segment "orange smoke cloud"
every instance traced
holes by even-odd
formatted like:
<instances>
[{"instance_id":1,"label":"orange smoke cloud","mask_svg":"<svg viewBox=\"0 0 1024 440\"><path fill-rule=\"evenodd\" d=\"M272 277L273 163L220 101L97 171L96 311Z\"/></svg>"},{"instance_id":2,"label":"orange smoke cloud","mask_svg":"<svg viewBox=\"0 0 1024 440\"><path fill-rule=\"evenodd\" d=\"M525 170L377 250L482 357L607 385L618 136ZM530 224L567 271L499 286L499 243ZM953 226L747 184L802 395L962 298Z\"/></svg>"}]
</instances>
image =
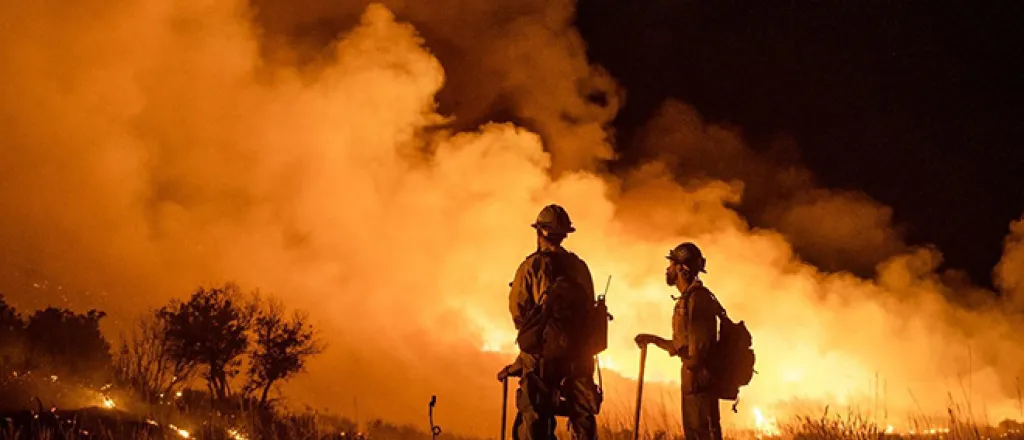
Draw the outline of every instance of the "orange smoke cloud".
<instances>
[{"instance_id":1,"label":"orange smoke cloud","mask_svg":"<svg viewBox=\"0 0 1024 440\"><path fill-rule=\"evenodd\" d=\"M877 264L892 256L908 250L900 229L892 224L892 209L858 192L829 190L816 186L814 176L797 161L798 153L792 143L785 140L774 141L763 151L757 151L746 144L740 132L730 128L706 123L696 109L669 99L647 124L639 144L647 156L664 163L680 179L740 181L744 183L743 203L738 207L754 224L780 231L801 255L817 266L829 271L850 270L869 275Z\"/></svg>"},{"instance_id":2,"label":"orange smoke cloud","mask_svg":"<svg viewBox=\"0 0 1024 440\"><path fill-rule=\"evenodd\" d=\"M606 126L616 115L622 100L622 91L606 71L586 60L584 41L574 27L575 0L509 1L444 0L444 4L398 0L379 1L402 20L413 24L429 43L430 50L444 61L448 82L436 94L457 118L451 124L467 131L495 117L513 119L544 137L547 150L553 152L551 169L556 174L570 170L591 169L614 156L607 138ZM341 2L252 0L255 25L262 29L261 41L269 59L306 65L308 72L315 72L337 59L336 54L322 49L340 35L344 35L371 1L353 0Z\"/></svg>"},{"instance_id":3,"label":"orange smoke cloud","mask_svg":"<svg viewBox=\"0 0 1024 440\"><path fill-rule=\"evenodd\" d=\"M735 209L757 181L747 172L680 180L679 161L662 157L614 177L594 171L613 154L604 128L618 107L614 82L586 62L579 37L568 25L572 4L555 1L517 19L495 19L504 33L463 45L499 76L461 77L462 83L478 82L484 96L504 95L529 130L513 123L486 123L460 129L437 110L436 99L453 81L417 29L377 3L362 9L354 26L329 44L329 53L308 69L268 59L246 5L240 2L123 2L116 7L89 0L73 16L55 2L0 6L9 25L0 35L0 128L5 134L0 152L3 268L0 279L23 308L50 303L107 309L114 325L199 285L231 280L285 297L289 306L307 309L325 330L329 350L288 387L291 400L350 414L420 424L430 395L438 394L438 421L448 431L487 435L496 429L500 393L493 374L514 355L514 333L507 312L507 286L519 261L533 250L531 222L541 205L563 203L579 229L565 244L587 260L598 284L613 274L609 304L615 314L609 351L601 357L609 372L609 408L629 408L631 385L614 376L635 377L638 361L632 339L637 332L669 333L672 291L663 284L664 252L682 240L697 240L710 259L706 281L734 316L747 321L754 334L760 374L743 394L752 405L780 411L797 399L858 404L870 396L875 376L885 381L888 408L912 409L915 397L931 410L941 409L959 377L970 379L972 395L989 403L990 414L1002 414L1011 400L1006 380L1019 372L1022 351L1013 345L1011 319L994 308L962 309L945 299L954 293L935 272L940 254L895 244L876 253L877 279L862 279L845 272L823 272L796 256L792 237L813 226L828 232L828 223L805 220L829 217L845 199L804 203L780 216L783 232L751 227ZM803 234L807 248L857 241L860 223L871 227L871 250L897 241L886 229L889 211L870 205L866 223L846 216L834 235ZM678 374L678 360L651 354L647 378L670 389ZM437 35L463 36L460 30L446 34L437 13L410 4L393 8L420 20ZM682 138L729 132L697 121L675 129ZM1009 241L1005 267L1019 267L1015 238ZM736 154L757 161L736 138L726 140ZM1012 269L1000 269L1004 287L1016 290ZM729 420L746 426L756 422L749 411ZM497 9L462 11L491 17ZM589 97L597 89L608 101Z\"/></svg>"},{"instance_id":4,"label":"orange smoke cloud","mask_svg":"<svg viewBox=\"0 0 1024 440\"><path fill-rule=\"evenodd\" d=\"M1024 310L1024 217L1011 225L1011 230L1005 241L1003 258L995 269L995 279L1007 301L1016 311Z\"/></svg>"}]
</instances>

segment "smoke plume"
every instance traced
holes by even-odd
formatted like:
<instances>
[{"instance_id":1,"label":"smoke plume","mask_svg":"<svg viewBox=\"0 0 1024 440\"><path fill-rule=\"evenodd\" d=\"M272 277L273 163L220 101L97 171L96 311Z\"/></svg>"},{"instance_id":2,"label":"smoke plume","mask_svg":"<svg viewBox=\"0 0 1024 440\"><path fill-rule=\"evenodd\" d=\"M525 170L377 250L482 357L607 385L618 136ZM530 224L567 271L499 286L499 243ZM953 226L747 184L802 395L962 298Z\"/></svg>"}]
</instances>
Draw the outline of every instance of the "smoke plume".
<instances>
[{"instance_id":1,"label":"smoke plume","mask_svg":"<svg viewBox=\"0 0 1024 440\"><path fill-rule=\"evenodd\" d=\"M1003 256L995 270L995 279L1009 305L1018 312L1024 310L1024 218L1011 224L1010 233L1005 240Z\"/></svg>"},{"instance_id":2,"label":"smoke plume","mask_svg":"<svg viewBox=\"0 0 1024 440\"><path fill-rule=\"evenodd\" d=\"M859 192L830 190L817 185L811 172L799 163L799 153L789 140L777 140L762 151L757 151L749 146L738 129L706 123L695 109L678 101L668 100L647 124L638 143L644 155L665 164L681 180L736 180L744 183L744 202L738 208L755 224L767 226L782 233L802 257L822 268L829 271L848 270L870 275L878 263L908 249L903 239L901 229L892 224L892 209Z\"/></svg>"},{"instance_id":3,"label":"smoke plume","mask_svg":"<svg viewBox=\"0 0 1024 440\"><path fill-rule=\"evenodd\" d=\"M807 171L751 152L729 131L705 124L694 111L672 105L652 123L652 159L615 176L600 171L614 155L607 127L623 95L612 79L586 60L582 41L571 25L573 2L423 2L353 3L202 1L83 1L73 9L54 1L0 5L0 174L1 285L20 309L51 303L108 310L114 329L142 311L188 293L197 286L231 281L280 296L292 307L307 309L324 330L329 350L287 388L293 403L400 422L421 423L430 394L438 395L438 420L447 431L487 435L497 429L500 389L493 375L516 353L506 294L516 266L535 246L530 224L540 207L554 201L566 207L578 229L565 244L588 261L598 287L612 274L609 304L615 316L609 350L602 358L608 382L608 417L628 407L638 363L633 337L638 331L668 334L672 304L663 276L666 251L683 240L695 240L709 257L707 282L735 318L747 321L755 336L759 375L744 392L744 402L780 412L800 401L864 404L880 386L893 421L921 401L927 411L940 411L961 379L993 418L1006 414L1023 356L1013 337L1014 320L993 300L969 309L951 306L946 298L957 294L936 271L942 256L935 249L903 245L890 225L891 210L857 194L815 188ZM998 273L1009 298L1019 298L1020 228L1017 223ZM652 353L647 378L669 396L678 376L678 360ZM798 256L797 247L832 263L877 266L877 276L869 280L841 270L821 271ZM752 227L736 207L754 202L779 230ZM746 426L753 422L748 408L726 422Z\"/></svg>"},{"instance_id":4,"label":"smoke plume","mask_svg":"<svg viewBox=\"0 0 1024 440\"><path fill-rule=\"evenodd\" d=\"M401 19L412 23L444 65L448 81L437 95L441 111L455 116L454 127L472 129L479 124L495 118L513 120L544 137L546 150L553 152L552 169L556 174L568 170L591 169L614 156L607 138L607 125L617 113L623 92L603 69L588 62L582 38L572 25L575 9L575 0L482 2L470 0L446 0L443 4L400 0L382 2ZM369 2L364 0L338 2L253 0L256 24L264 31L264 46L273 59L298 60L314 67L333 62L336 54L322 52L330 41L347 31Z\"/></svg>"}]
</instances>

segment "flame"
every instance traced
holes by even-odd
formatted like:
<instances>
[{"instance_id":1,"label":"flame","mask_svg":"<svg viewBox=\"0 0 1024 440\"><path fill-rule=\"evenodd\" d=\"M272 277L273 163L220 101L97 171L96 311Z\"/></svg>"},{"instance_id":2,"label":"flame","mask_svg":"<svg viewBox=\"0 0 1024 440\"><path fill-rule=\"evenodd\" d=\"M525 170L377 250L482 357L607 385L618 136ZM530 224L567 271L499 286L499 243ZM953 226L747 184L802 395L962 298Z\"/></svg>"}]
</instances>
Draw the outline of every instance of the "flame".
<instances>
[{"instance_id":1,"label":"flame","mask_svg":"<svg viewBox=\"0 0 1024 440\"><path fill-rule=\"evenodd\" d=\"M168 427L172 429L173 431L177 432L179 436L186 439L190 438L190 434L187 430L179 428L173 424L168 424Z\"/></svg>"},{"instance_id":2,"label":"flame","mask_svg":"<svg viewBox=\"0 0 1024 440\"><path fill-rule=\"evenodd\" d=\"M776 418L773 416L769 418L765 417L760 408L755 407L753 411L755 423L755 428L758 433L758 438L779 436L780 432L778 427Z\"/></svg>"},{"instance_id":3,"label":"flame","mask_svg":"<svg viewBox=\"0 0 1024 440\"><path fill-rule=\"evenodd\" d=\"M487 333L483 337L483 343L481 347L481 351L495 353L507 353L514 352L515 348L514 343L514 337L510 338L505 332L492 331Z\"/></svg>"},{"instance_id":4,"label":"flame","mask_svg":"<svg viewBox=\"0 0 1024 440\"><path fill-rule=\"evenodd\" d=\"M232 438L236 440L248 440L248 438L242 433L238 430L233 428L227 430L228 435Z\"/></svg>"},{"instance_id":5,"label":"flame","mask_svg":"<svg viewBox=\"0 0 1024 440\"><path fill-rule=\"evenodd\" d=\"M115 408L116 406L115 402L109 397L107 396L103 396L102 399L102 406L106 408L111 409Z\"/></svg>"},{"instance_id":6,"label":"flame","mask_svg":"<svg viewBox=\"0 0 1024 440\"><path fill-rule=\"evenodd\" d=\"M448 351L451 335L474 350L504 353L515 350L503 292L515 265L534 243L528 224L547 200L564 203L580 230L566 244L588 262L597 284L614 274L607 302L615 318L601 366L635 379L640 368L632 338L638 332L669 333L673 306L662 276L665 251L682 240L696 240L710 261L705 281L735 318L746 320L754 336L758 374L743 395L761 405L796 397L825 402L856 400L879 369L909 409L908 383L932 391L921 401L944 402L941 366L971 365L955 356L963 334L946 323L945 287L935 275L938 257L926 251L885 260L874 280L819 270L799 259L784 233L750 227L733 208L747 195L730 181L680 185L669 164L657 174L644 168L613 176L583 171L552 178L550 162L564 159L562 129L546 130L543 137L510 124L492 124L451 136L433 129L440 116L430 110L445 79L443 67L410 27L396 22L383 5L370 8L359 27L331 47L342 61L307 81L289 66L281 81L254 81L265 68L249 26L227 6L200 13L171 6L131 9L149 2L133 1L125 11L65 23L54 8L11 8L10 32L0 33L2 45L18 49L4 68L6 85L19 96L0 103L6 124L19 130L5 146L4 168L16 171L0 189L5 226L12 238L32 230L27 249L14 249L10 255L73 255L94 265L48 263L38 269L90 287L124 286L121 273L134 273L162 299L185 292L195 280L233 277L244 285L288 292L287 304L332 318L325 339L343 345L319 358L323 367L305 379L310 406L341 405L338 389L362 395L364 411L417 418L394 405L428 389L450 390L466 401L491 395L462 386L468 381L420 359L421 354L465 362L464 374L483 373L484 365L470 363L468 353ZM702 123L696 114L683 139L745 153L747 149L727 129ZM1005 323L965 311L955 320L983 340L1007 340ZM647 381L678 383L679 361L653 352L647 364ZM550 88L529 95L557 102L576 95L580 77L532 83ZM552 65L559 72L589 71L582 54L565 68L547 50L524 56L526 70ZM345 374L331 374L332 367L354 364L346 353L361 347L394 357L364 363ZM971 387L976 396L1000 396L998 371ZM581 143L601 144L600 123L586 122ZM192 36L171 25L180 18L212 33ZM774 420L757 411L754 422L762 432L774 432ZM433 151L424 161L405 161L406 151ZM556 52L563 44L515 44L517 49L542 47ZM1020 365L1020 349L1007 350L1007 365ZM443 328L425 328L424 322L443 315ZM410 371L423 372L416 386L405 383ZM550 106L556 115L586 114ZM222 208L239 215L222 224ZM397 248L406 264L393 271ZM829 227L844 216L822 215ZM572 84L569 96L560 93L560 83ZM331 295L341 283L349 294ZM74 219L40 224L40 218ZM36 229L52 223L62 226L57 230ZM431 139L412 139L425 130Z\"/></svg>"}]
</instances>

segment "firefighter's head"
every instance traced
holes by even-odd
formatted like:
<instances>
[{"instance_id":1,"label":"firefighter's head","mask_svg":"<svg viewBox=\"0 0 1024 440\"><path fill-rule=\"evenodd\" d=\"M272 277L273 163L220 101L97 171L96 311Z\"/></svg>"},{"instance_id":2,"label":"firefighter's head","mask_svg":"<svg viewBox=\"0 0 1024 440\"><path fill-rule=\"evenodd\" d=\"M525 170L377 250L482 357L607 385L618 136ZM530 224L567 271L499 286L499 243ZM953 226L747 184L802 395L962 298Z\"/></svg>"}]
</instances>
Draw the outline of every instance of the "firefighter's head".
<instances>
[{"instance_id":1,"label":"firefighter's head","mask_svg":"<svg viewBox=\"0 0 1024 440\"><path fill-rule=\"evenodd\" d=\"M560 245L567 235L575 231L568 214L564 208L556 204L551 204L544 207L539 213L535 222L531 225L537 232L539 240L545 241L553 245Z\"/></svg>"},{"instance_id":2,"label":"firefighter's head","mask_svg":"<svg viewBox=\"0 0 1024 440\"><path fill-rule=\"evenodd\" d=\"M669 265L666 269L666 281L669 286L677 286L681 282L687 286L697 277L700 272L706 272L705 268L706 262L701 251L696 245L691 242L685 242L672 249L666 257L669 261Z\"/></svg>"}]
</instances>

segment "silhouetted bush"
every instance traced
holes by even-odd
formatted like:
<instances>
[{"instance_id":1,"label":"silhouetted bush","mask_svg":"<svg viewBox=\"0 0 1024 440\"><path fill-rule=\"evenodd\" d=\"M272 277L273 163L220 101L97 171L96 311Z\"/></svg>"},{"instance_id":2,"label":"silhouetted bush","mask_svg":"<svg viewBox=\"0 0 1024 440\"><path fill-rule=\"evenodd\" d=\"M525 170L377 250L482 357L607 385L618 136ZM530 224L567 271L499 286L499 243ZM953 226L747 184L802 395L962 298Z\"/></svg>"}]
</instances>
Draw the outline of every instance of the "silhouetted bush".
<instances>
[{"instance_id":1,"label":"silhouetted bush","mask_svg":"<svg viewBox=\"0 0 1024 440\"><path fill-rule=\"evenodd\" d=\"M188 383L194 375L197 365L194 361L173 355L172 342L169 338L167 324L155 311L144 315L136 321L129 334L123 336L120 348L114 355L114 372L119 385L134 390L139 397L150 403L158 402L162 396L171 396L176 388Z\"/></svg>"},{"instance_id":2,"label":"silhouetted bush","mask_svg":"<svg viewBox=\"0 0 1024 440\"><path fill-rule=\"evenodd\" d=\"M27 320L24 332L29 355L27 368L48 372L93 385L100 385L109 379L109 369L111 364L110 345L100 332L99 323L106 313L92 309L84 314L77 314L69 310L50 307L31 315Z\"/></svg>"},{"instance_id":3,"label":"silhouetted bush","mask_svg":"<svg viewBox=\"0 0 1024 440\"><path fill-rule=\"evenodd\" d=\"M241 357L249 348L249 330L255 313L254 304L246 304L237 285L229 283L223 286L209 289L200 288L185 302L175 300L159 310L158 315L165 327L170 356L177 362L201 366L211 395L222 400L231 396L231 379L240 372Z\"/></svg>"},{"instance_id":4,"label":"silhouetted bush","mask_svg":"<svg viewBox=\"0 0 1024 440\"><path fill-rule=\"evenodd\" d=\"M10 373L24 362L24 322L21 317L13 307L6 303L3 295L0 295L0 375L6 375Z\"/></svg>"},{"instance_id":5,"label":"silhouetted bush","mask_svg":"<svg viewBox=\"0 0 1024 440\"><path fill-rule=\"evenodd\" d=\"M253 323L253 328L255 348L250 361L250 382L246 389L259 391L259 406L266 406L268 399L268 392L275 383L286 380L301 371L309 357L321 353L324 347L318 340L306 313L294 312L290 319L285 317L284 307L279 300L260 301L256 318Z\"/></svg>"}]
</instances>

